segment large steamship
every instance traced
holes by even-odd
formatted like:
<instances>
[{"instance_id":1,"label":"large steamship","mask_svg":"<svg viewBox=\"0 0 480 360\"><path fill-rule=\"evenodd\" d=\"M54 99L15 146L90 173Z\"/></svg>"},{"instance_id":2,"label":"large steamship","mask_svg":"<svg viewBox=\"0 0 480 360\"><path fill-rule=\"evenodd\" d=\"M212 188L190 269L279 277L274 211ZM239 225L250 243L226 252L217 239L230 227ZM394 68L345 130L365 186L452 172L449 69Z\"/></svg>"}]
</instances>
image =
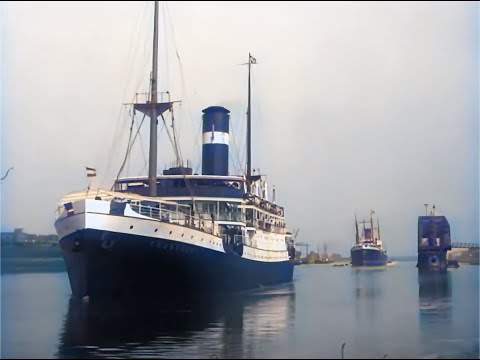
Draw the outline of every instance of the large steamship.
<instances>
[{"instance_id":1,"label":"large steamship","mask_svg":"<svg viewBox=\"0 0 480 360\"><path fill-rule=\"evenodd\" d=\"M371 210L370 217L370 223L363 221L363 229L359 235L358 223L355 216L356 240L351 249L351 263L352 267L382 267L387 265L388 257L380 236L379 220L377 216L377 227L374 226L373 215L375 212Z\"/></svg>"},{"instance_id":2,"label":"large steamship","mask_svg":"<svg viewBox=\"0 0 480 360\"><path fill-rule=\"evenodd\" d=\"M251 65L257 62L249 54L248 67L247 151L247 174L229 175L229 110L221 106L211 106L203 109L202 175L194 174L191 168L180 163L164 171L162 176L157 176L157 119L167 112L174 112L174 102L159 102L157 92L158 4L155 2L153 67L151 79L150 98L144 103L133 103L134 109L150 119L149 175L141 177L117 177L111 190L92 189L69 194L60 199L55 224L67 269L73 296L80 297L128 296L157 295L193 292L205 293L244 290L292 281L295 251L293 237L286 229L284 208L275 203L275 189L270 200L266 176L251 173L251 90L250 85Z\"/></svg>"}]
</instances>

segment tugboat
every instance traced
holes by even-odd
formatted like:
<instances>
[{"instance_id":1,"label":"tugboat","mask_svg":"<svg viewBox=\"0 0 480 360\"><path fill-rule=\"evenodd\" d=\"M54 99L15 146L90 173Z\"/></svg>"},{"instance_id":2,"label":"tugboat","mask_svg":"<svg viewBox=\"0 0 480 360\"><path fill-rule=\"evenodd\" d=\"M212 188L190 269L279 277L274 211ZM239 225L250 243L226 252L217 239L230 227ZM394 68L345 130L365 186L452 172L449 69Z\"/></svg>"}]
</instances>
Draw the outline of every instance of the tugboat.
<instances>
[{"instance_id":1,"label":"tugboat","mask_svg":"<svg viewBox=\"0 0 480 360\"><path fill-rule=\"evenodd\" d=\"M424 204L426 209L426 216L418 216L418 255L417 268L421 271L435 271L446 272L448 267L455 267L454 263L450 264L447 260L447 251L452 249L451 245L450 228L449 223L445 216L436 215L434 204L431 211L428 215L428 204Z\"/></svg>"},{"instance_id":2,"label":"tugboat","mask_svg":"<svg viewBox=\"0 0 480 360\"><path fill-rule=\"evenodd\" d=\"M133 116L139 113L150 120L149 176L117 178L111 189L89 189L67 195L59 201L55 226L66 265L73 296L89 299L93 297L131 296L242 291L292 281L295 255L294 238L286 229L284 208L275 202L275 188L270 201L266 176L251 172L251 69L256 60L249 53L248 64L247 152L246 174L230 175L228 167L229 153L229 110L221 106L211 106L203 109L202 175L194 174L191 167L184 167L178 151L173 120L174 102L168 97L166 102L159 101L157 89L158 25L158 2L155 1L153 49L153 66L148 97L145 102L133 103ZM176 166L164 171L162 176L157 176L157 119L164 121L169 113L172 120L173 136L168 135L177 156ZM94 167L86 169L92 177L96 174Z\"/></svg>"},{"instance_id":3,"label":"tugboat","mask_svg":"<svg viewBox=\"0 0 480 360\"><path fill-rule=\"evenodd\" d=\"M376 213L371 210L370 217L370 223L363 221L363 229L360 235L358 225L356 214L355 216L356 240L351 249L351 267L382 267L387 265L388 257L381 241L380 235L379 218L377 217L377 227L374 227L373 215Z\"/></svg>"}]
</instances>

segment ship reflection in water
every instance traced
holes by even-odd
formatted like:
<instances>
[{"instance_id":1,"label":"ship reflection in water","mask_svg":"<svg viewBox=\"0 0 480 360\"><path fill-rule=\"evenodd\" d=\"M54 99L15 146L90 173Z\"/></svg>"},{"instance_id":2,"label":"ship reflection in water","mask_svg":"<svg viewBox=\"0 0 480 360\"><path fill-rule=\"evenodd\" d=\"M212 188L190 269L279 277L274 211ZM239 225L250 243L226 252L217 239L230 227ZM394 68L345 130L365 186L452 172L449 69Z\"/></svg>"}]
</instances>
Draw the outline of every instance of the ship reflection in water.
<instances>
[{"instance_id":1,"label":"ship reflection in water","mask_svg":"<svg viewBox=\"0 0 480 360\"><path fill-rule=\"evenodd\" d=\"M435 316L442 316L442 318L451 318L451 313L452 309L451 298L452 294L450 278L450 272L441 273L439 272L434 272L430 273L426 272L427 273L419 273L418 277L419 289L419 302L420 316L424 315L425 320Z\"/></svg>"},{"instance_id":2,"label":"ship reflection in water","mask_svg":"<svg viewBox=\"0 0 480 360\"><path fill-rule=\"evenodd\" d=\"M381 280L381 274L379 274L382 270L369 270L368 271L354 270L355 285L354 289L355 293L355 311L356 321L361 324L373 326L376 320L378 309L378 300L382 295L382 287L379 283Z\"/></svg>"},{"instance_id":3,"label":"ship reflection in water","mask_svg":"<svg viewBox=\"0 0 480 360\"><path fill-rule=\"evenodd\" d=\"M362 358L381 358L389 352L384 342L379 342L373 347L370 338L381 338L381 333L386 328L382 325L382 300L385 296L385 274L386 272L384 268L360 268L358 269L352 269L352 275L353 284L354 306L355 326L362 330L353 333L347 344L346 358L358 357L360 353Z\"/></svg>"},{"instance_id":4,"label":"ship reflection in water","mask_svg":"<svg viewBox=\"0 0 480 360\"><path fill-rule=\"evenodd\" d=\"M122 357L201 357L222 358L259 356L255 351L264 346L265 342L277 340L293 325L295 313L295 295L293 283L258 292L242 295L189 299L169 298L146 302L114 303L83 303L71 298L62 333L57 356L61 358Z\"/></svg>"},{"instance_id":5,"label":"ship reflection in water","mask_svg":"<svg viewBox=\"0 0 480 360\"><path fill-rule=\"evenodd\" d=\"M455 339L455 334L452 330L452 297L451 272L430 272L427 271L418 273L419 297L419 314L421 342L428 345L424 348L437 349L439 354L447 354L452 351L452 339ZM424 354L427 356L434 356L437 354Z\"/></svg>"}]
</instances>

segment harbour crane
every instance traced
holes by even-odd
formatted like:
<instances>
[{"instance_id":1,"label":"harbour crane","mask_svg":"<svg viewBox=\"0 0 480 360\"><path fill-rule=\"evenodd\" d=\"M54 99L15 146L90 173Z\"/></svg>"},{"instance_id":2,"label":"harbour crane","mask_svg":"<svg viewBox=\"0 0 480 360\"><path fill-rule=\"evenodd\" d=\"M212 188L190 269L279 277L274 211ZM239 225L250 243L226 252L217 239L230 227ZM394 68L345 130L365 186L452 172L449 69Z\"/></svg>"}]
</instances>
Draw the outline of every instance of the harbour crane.
<instances>
[{"instance_id":1,"label":"harbour crane","mask_svg":"<svg viewBox=\"0 0 480 360\"><path fill-rule=\"evenodd\" d=\"M305 258L307 258L308 254L308 249L310 245L309 243L305 242L306 243L302 242L296 242L295 245L297 247L302 247L300 246L306 247L306 253Z\"/></svg>"}]
</instances>

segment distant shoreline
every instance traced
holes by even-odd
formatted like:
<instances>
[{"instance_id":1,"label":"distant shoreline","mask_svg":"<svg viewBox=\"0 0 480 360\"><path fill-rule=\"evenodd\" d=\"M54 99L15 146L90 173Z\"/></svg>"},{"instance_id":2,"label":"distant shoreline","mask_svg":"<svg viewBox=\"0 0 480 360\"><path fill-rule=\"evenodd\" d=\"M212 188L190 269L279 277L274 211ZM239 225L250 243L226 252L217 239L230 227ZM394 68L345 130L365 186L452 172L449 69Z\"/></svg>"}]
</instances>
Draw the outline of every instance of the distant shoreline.
<instances>
[{"instance_id":1,"label":"distant shoreline","mask_svg":"<svg viewBox=\"0 0 480 360\"><path fill-rule=\"evenodd\" d=\"M6 259L2 258L1 263L1 271L2 275L10 274L29 273L41 273L62 272L66 271L66 267L63 258L10 258Z\"/></svg>"},{"instance_id":2,"label":"distant shoreline","mask_svg":"<svg viewBox=\"0 0 480 360\"><path fill-rule=\"evenodd\" d=\"M60 246L42 245L27 245L25 246L19 246L5 247L5 246L1 248L1 259L18 258L62 258L62 254Z\"/></svg>"},{"instance_id":3,"label":"distant shoreline","mask_svg":"<svg viewBox=\"0 0 480 360\"><path fill-rule=\"evenodd\" d=\"M33 272L37 273L48 272L61 272L66 271L66 267L64 261L61 250L58 246L47 246L43 245L35 246L27 245L29 246L24 246L2 247L1 252L1 271L2 275L5 274L28 273Z\"/></svg>"}]
</instances>

